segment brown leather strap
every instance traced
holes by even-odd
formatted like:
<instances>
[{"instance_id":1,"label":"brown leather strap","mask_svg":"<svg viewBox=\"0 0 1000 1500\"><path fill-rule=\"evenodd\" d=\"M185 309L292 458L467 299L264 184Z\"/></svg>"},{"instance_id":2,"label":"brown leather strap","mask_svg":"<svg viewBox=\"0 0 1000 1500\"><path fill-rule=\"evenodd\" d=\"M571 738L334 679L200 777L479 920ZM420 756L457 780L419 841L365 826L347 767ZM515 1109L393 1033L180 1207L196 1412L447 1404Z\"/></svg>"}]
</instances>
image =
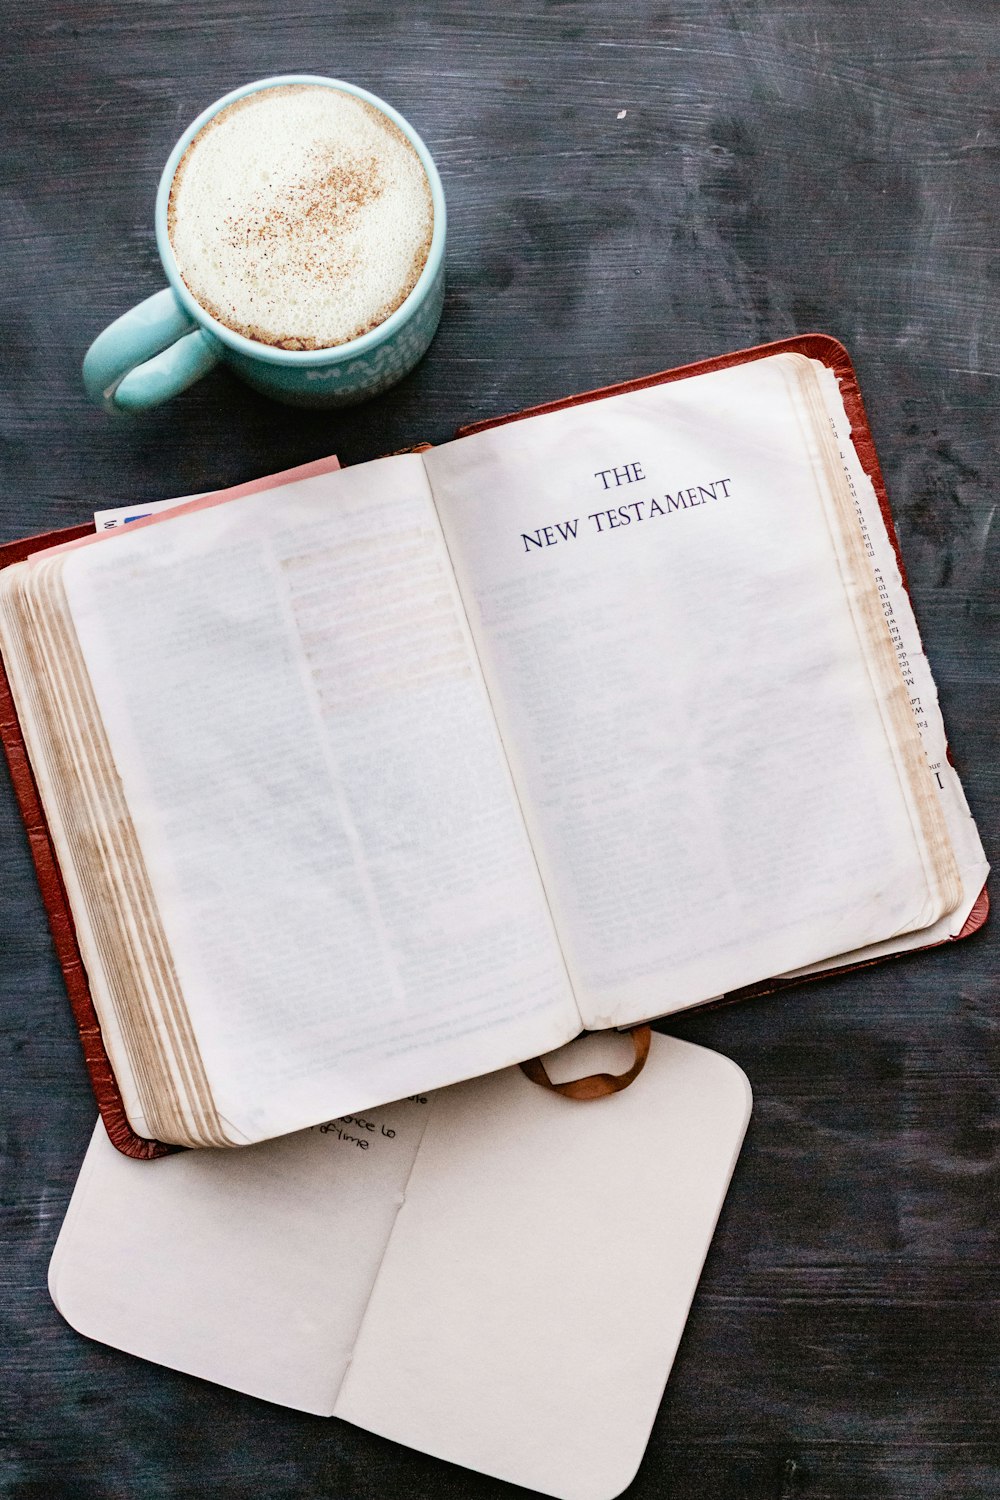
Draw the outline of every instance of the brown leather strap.
<instances>
[{"instance_id":1,"label":"brown leather strap","mask_svg":"<svg viewBox=\"0 0 1000 1500\"><path fill-rule=\"evenodd\" d=\"M632 1066L621 1074L599 1073L557 1084L551 1080L541 1059L536 1057L520 1064L522 1070L532 1082L575 1100L591 1100L611 1095L628 1087L643 1069L650 1049L651 1031L649 1025L641 1025L630 1032L634 1049L634 1060Z\"/></svg>"}]
</instances>

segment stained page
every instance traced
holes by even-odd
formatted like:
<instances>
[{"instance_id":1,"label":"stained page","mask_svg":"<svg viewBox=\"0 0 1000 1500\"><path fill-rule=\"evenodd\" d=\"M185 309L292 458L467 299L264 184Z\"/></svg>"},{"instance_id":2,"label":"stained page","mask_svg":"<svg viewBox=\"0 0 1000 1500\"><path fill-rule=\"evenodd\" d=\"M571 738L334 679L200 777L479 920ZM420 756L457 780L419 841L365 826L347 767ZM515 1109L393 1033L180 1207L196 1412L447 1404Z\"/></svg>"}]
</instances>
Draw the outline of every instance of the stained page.
<instances>
[{"instance_id":1,"label":"stained page","mask_svg":"<svg viewBox=\"0 0 1000 1500\"><path fill-rule=\"evenodd\" d=\"M418 458L396 458L285 487L279 499L262 494L138 526L63 558L66 595L216 1104L234 1139L254 1140L500 1066L564 1041L581 1027Z\"/></svg>"},{"instance_id":2,"label":"stained page","mask_svg":"<svg viewBox=\"0 0 1000 1500\"><path fill-rule=\"evenodd\" d=\"M575 407L464 438L424 457L582 1013L589 1027L625 1023L673 1010L814 960L924 926L941 914L942 899L931 886L831 538L814 440L802 424L785 355Z\"/></svg>"}]
</instances>

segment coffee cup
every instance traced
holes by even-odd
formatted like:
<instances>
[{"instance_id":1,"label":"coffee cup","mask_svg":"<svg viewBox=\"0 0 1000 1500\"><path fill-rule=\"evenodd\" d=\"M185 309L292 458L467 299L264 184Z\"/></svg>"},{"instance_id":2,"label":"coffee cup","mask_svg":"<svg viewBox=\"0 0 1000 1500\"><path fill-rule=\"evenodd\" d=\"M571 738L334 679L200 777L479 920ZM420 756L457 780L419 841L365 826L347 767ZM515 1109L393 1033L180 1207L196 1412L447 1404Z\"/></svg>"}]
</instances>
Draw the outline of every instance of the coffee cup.
<instances>
[{"instance_id":1,"label":"coffee cup","mask_svg":"<svg viewBox=\"0 0 1000 1500\"><path fill-rule=\"evenodd\" d=\"M387 103L351 83L297 73L256 81L225 95L196 118L174 146L160 179L155 212L156 242L168 285L124 314L100 334L86 354L83 371L87 394L110 411L134 412L157 406L187 388L221 362L257 391L296 406L323 407L352 404L383 391L407 374L424 354L436 330L443 305L446 214L442 185L430 153L410 124ZM301 100L316 88L340 91L340 100L311 96L310 105L365 112L360 129L384 129L386 171L376 155L369 163L329 155L330 164L292 181L283 200L251 193L242 218L227 216L231 231L221 264L214 249L205 258L206 286L179 264L174 242L179 232L175 184L208 136L200 134L214 121L213 131L235 117L234 104L248 114L265 106L273 113L265 126L298 151L282 100ZM427 199L425 220L401 218L389 234L372 212L392 212L382 181L404 175L410 187L400 202L412 204L416 171ZM336 266L364 266L365 233L379 262L366 306L353 293L340 311L335 303L344 282ZM316 244L324 254L335 245L334 262L318 263L330 292L325 302L315 287ZM240 286L249 271L257 300L239 308ZM293 272L286 311L289 328L282 326L281 288ZM251 252L268 257L263 274L245 259ZM212 178L208 173L209 205L197 203L191 213L211 212ZM258 326L261 296L268 305L269 326ZM348 219L354 239L337 241ZM295 324L301 317L315 320L313 329ZM371 170L376 172L377 188L371 191ZM384 263L391 249L398 263Z\"/></svg>"}]
</instances>

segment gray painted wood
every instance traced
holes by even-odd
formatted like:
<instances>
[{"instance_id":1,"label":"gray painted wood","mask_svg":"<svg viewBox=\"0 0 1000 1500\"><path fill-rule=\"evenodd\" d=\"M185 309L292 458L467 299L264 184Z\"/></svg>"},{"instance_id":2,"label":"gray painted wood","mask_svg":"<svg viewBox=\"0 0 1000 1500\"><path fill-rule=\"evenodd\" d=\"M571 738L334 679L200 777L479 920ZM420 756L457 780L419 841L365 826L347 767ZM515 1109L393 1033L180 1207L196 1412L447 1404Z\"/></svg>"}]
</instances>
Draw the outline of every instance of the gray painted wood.
<instances>
[{"instance_id":1,"label":"gray painted wood","mask_svg":"<svg viewBox=\"0 0 1000 1500\"><path fill-rule=\"evenodd\" d=\"M823 329L844 339L859 368L958 765L989 848L998 848L996 406L1000 360L996 235L998 14L992 0L714 0L510 0L502 10L449 0L396 7L255 1L56 3L7 9L2 73L3 379L0 536L77 522L97 506L229 484L336 450L346 463L451 433L456 423L798 331ZM633 1499L984 1500L999 1494L997 1244L1000 1036L995 929L968 943L674 1025L674 1031L737 1058L756 1086L756 1115ZM423 132L443 171L451 214L449 306L429 358L398 390L353 414L301 414L267 403L218 372L156 416L118 424L86 406L77 371L86 344L107 321L160 284L150 218L158 170L180 128L210 100L251 77L302 68L358 81L397 104ZM512 1500L518 1492L349 1428L269 1407L86 1343L63 1325L45 1295L45 1267L95 1115L16 813L6 783L0 787L2 927L0 1261L0 1493L11 1500L333 1496L338 1500ZM636 1288L622 1287L622 1318L633 1315Z\"/></svg>"}]
</instances>

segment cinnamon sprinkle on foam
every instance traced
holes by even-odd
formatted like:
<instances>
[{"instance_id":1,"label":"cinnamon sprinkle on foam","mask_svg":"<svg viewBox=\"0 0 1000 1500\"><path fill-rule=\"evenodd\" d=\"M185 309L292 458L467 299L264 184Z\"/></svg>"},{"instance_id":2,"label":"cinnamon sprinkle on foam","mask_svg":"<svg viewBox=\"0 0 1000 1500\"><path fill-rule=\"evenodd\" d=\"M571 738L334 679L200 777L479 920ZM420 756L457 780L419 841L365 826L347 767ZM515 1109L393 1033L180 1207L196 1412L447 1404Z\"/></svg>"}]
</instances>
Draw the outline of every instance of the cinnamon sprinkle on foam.
<instances>
[{"instance_id":1,"label":"cinnamon sprinkle on foam","mask_svg":"<svg viewBox=\"0 0 1000 1500\"><path fill-rule=\"evenodd\" d=\"M299 84L258 91L221 110L195 137L177 168L168 202L168 233L181 276L197 300L218 321L253 340L292 350L332 347L357 337L382 323L408 296L426 263L434 224L430 186L415 148L386 116L363 100L323 85Z\"/></svg>"}]
</instances>

